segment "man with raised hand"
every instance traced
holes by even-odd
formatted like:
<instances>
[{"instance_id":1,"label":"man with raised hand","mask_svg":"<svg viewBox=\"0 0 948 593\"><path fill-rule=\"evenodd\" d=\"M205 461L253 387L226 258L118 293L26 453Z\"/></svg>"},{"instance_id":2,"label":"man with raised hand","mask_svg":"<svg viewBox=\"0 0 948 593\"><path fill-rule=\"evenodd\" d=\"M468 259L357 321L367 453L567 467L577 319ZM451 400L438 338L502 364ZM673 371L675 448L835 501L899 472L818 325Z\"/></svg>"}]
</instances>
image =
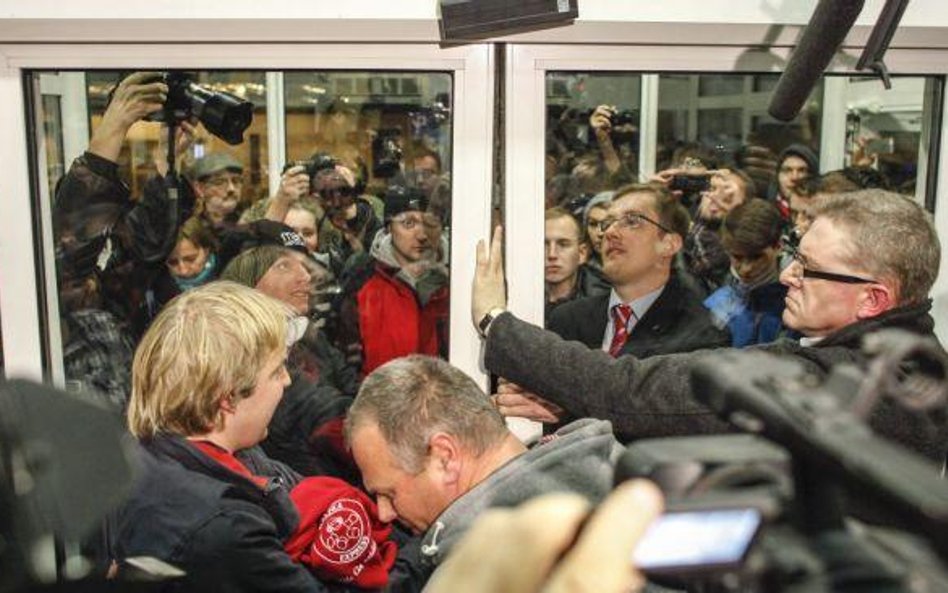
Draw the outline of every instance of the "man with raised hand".
<instances>
[{"instance_id":1,"label":"man with raised hand","mask_svg":"<svg viewBox=\"0 0 948 593\"><path fill-rule=\"evenodd\" d=\"M813 207L813 222L791 264L781 273L781 282L788 286L783 323L805 336L799 340L783 340L754 347L766 352L792 357L817 377L825 377L834 364L867 362L860 348L864 336L883 329L898 328L928 337L934 337L928 294L936 278L940 260L940 246L930 215L909 198L875 189L826 197ZM526 394L508 391L494 398L502 414L548 420L557 407L572 415L609 419L622 439L720 432L727 427L693 396L690 378L692 366L715 352L709 350L639 359L629 355L614 359L603 352L566 342L505 312L506 298L501 250L501 233L497 230L489 252L483 243L479 244L472 302L473 320L486 338L485 367L522 387ZM944 407L926 412L906 409L897 402L882 399L867 420L874 430L941 463L948 443L948 424Z\"/></svg>"}]
</instances>

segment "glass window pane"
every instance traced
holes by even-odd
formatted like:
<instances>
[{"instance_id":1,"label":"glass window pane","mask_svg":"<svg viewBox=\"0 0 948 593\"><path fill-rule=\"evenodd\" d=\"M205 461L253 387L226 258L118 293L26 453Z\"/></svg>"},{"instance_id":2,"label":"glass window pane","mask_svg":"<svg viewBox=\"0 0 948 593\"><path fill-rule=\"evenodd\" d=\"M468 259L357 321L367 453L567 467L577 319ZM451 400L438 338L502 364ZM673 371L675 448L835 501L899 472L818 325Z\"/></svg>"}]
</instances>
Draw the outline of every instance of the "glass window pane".
<instances>
[{"instance_id":1,"label":"glass window pane","mask_svg":"<svg viewBox=\"0 0 948 593\"><path fill-rule=\"evenodd\" d=\"M361 375L390 358L414 352L448 356L450 185L453 77L447 73L393 72L292 72L284 74L287 164L278 171L269 171L267 73L225 70L168 74L175 115L162 114L179 122L175 168L183 176L169 187L163 175L167 167L167 131L154 116L127 124L109 95L127 73L94 71L71 77L76 92L42 92L34 124L43 134L41 146L48 167L43 195L50 195L65 373L69 387L97 392L119 408L127 398L133 347L164 304L176 295L221 275L271 293L310 319L314 336L322 335L316 368L304 352L290 361L310 380L327 379L342 392L353 395ZM229 266L253 247L272 243L284 245L288 236L262 219L283 223L302 235L301 260L308 279L303 290L283 289ZM399 305L420 307L414 321L387 306L372 310L356 308L359 292L376 273L416 294ZM81 139L61 122L67 109L87 115L89 126ZM30 72L28 87L38 89L40 77L56 77L56 72ZM72 164L62 146L90 149ZM143 90L158 79L143 77L131 83ZM397 332L396 342L385 342L384 331ZM391 301L399 290L392 288L382 296ZM82 99L81 109L61 103L75 100ZM373 330L376 343L361 338ZM393 192L393 184L407 189Z\"/></svg>"},{"instance_id":2,"label":"glass window pane","mask_svg":"<svg viewBox=\"0 0 948 593\"><path fill-rule=\"evenodd\" d=\"M243 164L245 181L241 197L243 206L267 195L267 143L266 86L265 73L244 71L211 72L206 71L190 73L194 83L211 92L225 92L253 104L253 121L244 133L243 141L234 147L205 129L200 129L184 160L185 165L207 154L218 152L230 154ZM141 194L147 181L156 171L156 152L158 145L158 126L141 121L130 130L118 161L120 177L127 181L134 197ZM102 119L111 90L124 73L107 71L91 71L86 73L90 124L90 133L94 134Z\"/></svg>"},{"instance_id":3,"label":"glass window pane","mask_svg":"<svg viewBox=\"0 0 948 593\"><path fill-rule=\"evenodd\" d=\"M703 75L699 77L698 94L703 97L741 95L744 93L744 83L745 77L726 74L720 75Z\"/></svg>"},{"instance_id":4,"label":"glass window pane","mask_svg":"<svg viewBox=\"0 0 948 593\"><path fill-rule=\"evenodd\" d=\"M815 153L819 153L822 110L822 85L818 84L798 116L790 123L777 121L766 112L777 76L735 74L661 74L659 78L659 103L658 140L656 159L658 171L680 166L682 158L698 154L701 160L713 168L730 165L745 169L753 180L757 195L764 197L773 192L775 181L775 159L779 153L792 144L802 144Z\"/></svg>"},{"instance_id":5,"label":"glass window pane","mask_svg":"<svg viewBox=\"0 0 948 593\"><path fill-rule=\"evenodd\" d=\"M448 73L420 72L316 71L284 73L287 160L291 163L318 163L330 159L355 181L355 205L345 210L321 200L314 222L320 252L327 254L337 278L354 276L348 268L354 252L362 250L390 268L416 269L416 293L420 306L418 319L402 317L398 302L388 302L372 314L379 318L369 323L348 299L358 294L361 303L376 284L343 284L341 302L328 324L338 327L338 345L348 353L362 353L354 358L364 374L391 358L414 352L447 356L447 295L451 226L451 200L452 76ZM360 224L360 210L371 212L380 228L374 245ZM423 325L418 343L409 343L416 332L400 324ZM397 192L421 196L424 203L416 204ZM415 309L414 296L411 303L401 311Z\"/></svg>"},{"instance_id":6,"label":"glass window pane","mask_svg":"<svg viewBox=\"0 0 948 593\"><path fill-rule=\"evenodd\" d=\"M602 193L638 179L641 84L641 77L637 74L550 72L546 78L546 119L545 206L547 210L546 231L546 269L547 317L557 305L578 297L608 292L608 285L602 276L600 246L596 229L589 234L583 219L588 205L606 199ZM603 209L590 207L594 219L601 215Z\"/></svg>"},{"instance_id":7,"label":"glass window pane","mask_svg":"<svg viewBox=\"0 0 948 593\"><path fill-rule=\"evenodd\" d=\"M880 174L892 188L909 195L915 195L919 169L919 151L923 130L931 126L931 113L925 113L926 95L930 104L936 93L940 95L940 81L933 78L915 77L893 77L891 89L887 90L877 78L848 78L845 98L847 127L846 131L845 162L847 166L866 167Z\"/></svg>"},{"instance_id":8,"label":"glass window pane","mask_svg":"<svg viewBox=\"0 0 948 593\"><path fill-rule=\"evenodd\" d=\"M547 74L546 88L547 104L546 128L547 156L545 175L547 182L547 206L566 206L569 201L604 190L618 181L635 179L638 169L638 146L641 91L640 75L552 72ZM571 177L574 182L565 184L561 181ZM600 111L594 119L598 107Z\"/></svg>"}]
</instances>

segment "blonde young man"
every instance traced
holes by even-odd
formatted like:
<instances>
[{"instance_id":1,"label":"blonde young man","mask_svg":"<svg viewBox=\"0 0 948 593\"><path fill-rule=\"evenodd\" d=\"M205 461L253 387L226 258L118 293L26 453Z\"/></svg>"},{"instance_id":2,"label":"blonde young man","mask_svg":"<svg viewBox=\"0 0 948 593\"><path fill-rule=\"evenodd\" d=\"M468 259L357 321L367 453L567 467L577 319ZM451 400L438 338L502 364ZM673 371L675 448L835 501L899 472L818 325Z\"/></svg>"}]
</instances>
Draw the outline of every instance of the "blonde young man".
<instances>
[{"instance_id":1,"label":"blonde young man","mask_svg":"<svg viewBox=\"0 0 948 593\"><path fill-rule=\"evenodd\" d=\"M288 311L285 306L255 290L228 282L216 282L187 292L167 305L144 335L134 358L132 394L128 411L128 426L143 448L144 471L118 519L117 550L119 557L152 556L181 568L187 573L186 590L245 591L328 591L327 587L284 551L284 542L298 526L299 516L288 493L301 477L285 466L266 457L256 446L266 435L269 421L290 380L285 366Z\"/></svg>"}]
</instances>

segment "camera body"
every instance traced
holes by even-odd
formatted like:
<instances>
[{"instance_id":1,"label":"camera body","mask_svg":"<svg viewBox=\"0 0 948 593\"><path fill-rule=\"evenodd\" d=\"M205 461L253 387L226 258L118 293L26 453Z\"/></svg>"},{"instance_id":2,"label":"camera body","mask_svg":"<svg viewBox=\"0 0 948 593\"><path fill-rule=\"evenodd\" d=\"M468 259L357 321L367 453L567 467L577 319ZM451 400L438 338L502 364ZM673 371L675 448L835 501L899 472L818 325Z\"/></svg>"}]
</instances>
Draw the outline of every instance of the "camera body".
<instances>
[{"instance_id":1,"label":"camera body","mask_svg":"<svg viewBox=\"0 0 948 593\"><path fill-rule=\"evenodd\" d=\"M173 124L194 118L198 119L208 131L233 146L243 142L243 132L251 125L253 114L253 104L228 93L211 91L195 83L188 73L180 71L170 71L161 75L161 79L168 87L168 93L163 109L152 114L145 120Z\"/></svg>"},{"instance_id":2,"label":"camera body","mask_svg":"<svg viewBox=\"0 0 948 593\"><path fill-rule=\"evenodd\" d=\"M281 173L285 173L289 168L300 166L304 168L304 172L308 175L311 183L320 172L334 169L338 162L333 156L325 153L316 153L309 160L289 161L285 164Z\"/></svg>"},{"instance_id":3,"label":"camera body","mask_svg":"<svg viewBox=\"0 0 948 593\"><path fill-rule=\"evenodd\" d=\"M627 125L638 126L639 120L638 114L630 110L623 110L621 111L614 111L610 116L610 122L613 127L625 126Z\"/></svg>"},{"instance_id":4,"label":"camera body","mask_svg":"<svg viewBox=\"0 0 948 593\"><path fill-rule=\"evenodd\" d=\"M395 128L379 129L372 143L372 177L387 179L392 177L400 171L403 154L401 143L401 130Z\"/></svg>"}]
</instances>

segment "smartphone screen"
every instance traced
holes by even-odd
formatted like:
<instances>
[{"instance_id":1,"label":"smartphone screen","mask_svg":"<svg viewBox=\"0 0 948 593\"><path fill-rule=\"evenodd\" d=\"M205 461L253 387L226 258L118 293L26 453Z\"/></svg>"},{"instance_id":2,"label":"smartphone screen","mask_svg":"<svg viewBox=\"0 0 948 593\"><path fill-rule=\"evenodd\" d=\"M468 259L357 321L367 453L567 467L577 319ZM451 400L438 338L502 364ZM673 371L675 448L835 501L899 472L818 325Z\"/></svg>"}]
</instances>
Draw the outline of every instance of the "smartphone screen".
<instances>
[{"instance_id":1,"label":"smartphone screen","mask_svg":"<svg viewBox=\"0 0 948 593\"><path fill-rule=\"evenodd\" d=\"M634 552L633 564L646 573L676 574L694 572L705 572L739 566L745 557L761 525L761 513L752 508L736 508L670 512L663 514L649 528Z\"/></svg>"}]
</instances>

